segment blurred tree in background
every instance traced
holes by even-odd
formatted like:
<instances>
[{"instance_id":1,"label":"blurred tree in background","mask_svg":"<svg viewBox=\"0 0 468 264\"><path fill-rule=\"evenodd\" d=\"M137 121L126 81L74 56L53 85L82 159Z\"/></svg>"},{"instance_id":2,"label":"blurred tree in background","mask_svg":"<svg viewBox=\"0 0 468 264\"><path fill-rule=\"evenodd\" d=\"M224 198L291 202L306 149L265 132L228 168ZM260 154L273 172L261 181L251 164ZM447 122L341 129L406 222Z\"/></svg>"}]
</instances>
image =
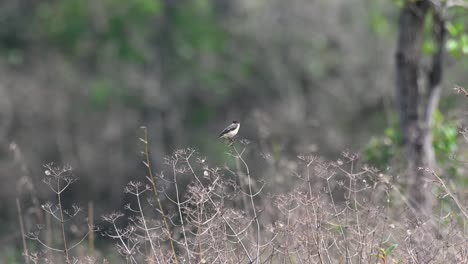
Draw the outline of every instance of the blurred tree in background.
<instances>
[{"instance_id":1,"label":"blurred tree in background","mask_svg":"<svg viewBox=\"0 0 468 264\"><path fill-rule=\"evenodd\" d=\"M271 153L277 157L317 152L321 155L332 156L346 149L360 150L372 135L396 136L403 140L405 136L388 130L395 123L394 90L394 58L398 29L399 1L370 0L356 1L338 0L318 1L296 0L289 1L275 0L136 0L130 1L108 0L56 0L44 1L18 0L0 2L0 174L5 184L1 195L1 221L10 222L15 215L14 200L18 195L31 204L47 194L41 189L35 189L41 179L40 169L43 164L53 161L70 163L81 178L68 200L99 200L97 216L103 206L119 207L122 202L122 188L131 176L142 175L140 150L137 139L140 125L146 125L151 133L153 157L158 171L164 155L182 147L195 147L221 166L225 161L221 154L226 148L215 139L220 130L234 118L242 122L240 137L250 139L259 153ZM465 20L453 19L448 25L447 48L451 54L462 56L466 51ZM467 83L468 61L448 58L443 62L446 78L441 87ZM367 145L366 154L370 160L390 159L396 156L381 151L381 142L376 138ZM448 113L461 100L442 91L441 113ZM422 45L423 52L432 52L439 48L438 41ZM270 176L272 183L288 185L278 172Z\"/></svg>"},{"instance_id":2,"label":"blurred tree in background","mask_svg":"<svg viewBox=\"0 0 468 264\"><path fill-rule=\"evenodd\" d=\"M410 2L406 1L402 9L399 24L399 34L396 58L397 86L401 128L403 142L406 146L406 156L408 160L408 176L410 180L409 200L416 209L425 214L430 215L432 205L431 196L431 185L426 182L423 168L435 169L436 165L433 143L432 129L434 122L434 118L440 98L441 84L443 72L443 65L446 30L446 25L443 6L439 6L429 1L422 1ZM421 60L424 44L424 37L432 40L432 49L426 49L431 56L431 60L426 76L420 76L422 64ZM422 81L423 77L427 78L427 84L422 88ZM429 38L425 36L425 27L427 23L428 32Z\"/></svg>"}]
</instances>

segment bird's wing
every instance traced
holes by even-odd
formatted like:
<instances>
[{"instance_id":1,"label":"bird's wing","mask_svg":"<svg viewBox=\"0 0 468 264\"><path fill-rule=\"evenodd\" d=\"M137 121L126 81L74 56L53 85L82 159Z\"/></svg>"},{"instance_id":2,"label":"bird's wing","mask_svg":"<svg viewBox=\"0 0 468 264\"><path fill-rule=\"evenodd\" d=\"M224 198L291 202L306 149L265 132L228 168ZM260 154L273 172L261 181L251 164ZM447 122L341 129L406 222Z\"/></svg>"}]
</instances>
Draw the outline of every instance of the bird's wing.
<instances>
[{"instance_id":1,"label":"bird's wing","mask_svg":"<svg viewBox=\"0 0 468 264\"><path fill-rule=\"evenodd\" d=\"M237 128L237 124L233 124L235 123L231 124L224 129L220 134L219 137L220 137L225 134L231 131L236 129Z\"/></svg>"}]
</instances>

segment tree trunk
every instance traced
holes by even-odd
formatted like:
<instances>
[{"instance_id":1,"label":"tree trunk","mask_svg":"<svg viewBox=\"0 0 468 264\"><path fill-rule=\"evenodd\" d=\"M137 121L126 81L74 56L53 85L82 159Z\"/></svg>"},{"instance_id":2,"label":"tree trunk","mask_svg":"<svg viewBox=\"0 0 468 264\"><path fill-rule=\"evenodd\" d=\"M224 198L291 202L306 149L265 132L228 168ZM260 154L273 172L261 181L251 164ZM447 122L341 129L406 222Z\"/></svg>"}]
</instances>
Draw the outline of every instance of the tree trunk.
<instances>
[{"instance_id":1,"label":"tree trunk","mask_svg":"<svg viewBox=\"0 0 468 264\"><path fill-rule=\"evenodd\" d=\"M400 30L396 55L397 90L400 114L400 122L408 163L408 196L411 206L418 215L430 215L432 205L431 184L426 179L426 173L424 169L435 169L435 157L432 142L432 134L431 130L434 114L438 104L440 93L440 82L442 78L442 64L444 44L445 26L439 11L428 1L407 1L401 12L399 26ZM423 88L421 75L423 71L421 65L423 33L425 16L432 13L434 17L433 37L437 45L437 49L433 56L431 68L427 76L427 86Z\"/></svg>"}]
</instances>

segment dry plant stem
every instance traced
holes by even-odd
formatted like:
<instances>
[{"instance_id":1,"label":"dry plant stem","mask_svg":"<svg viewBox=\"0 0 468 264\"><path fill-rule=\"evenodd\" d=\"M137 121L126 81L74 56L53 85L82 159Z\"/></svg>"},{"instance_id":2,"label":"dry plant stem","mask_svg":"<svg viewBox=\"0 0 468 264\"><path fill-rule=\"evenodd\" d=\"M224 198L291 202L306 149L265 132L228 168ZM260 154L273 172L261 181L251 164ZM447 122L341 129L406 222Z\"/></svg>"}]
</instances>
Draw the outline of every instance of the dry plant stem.
<instances>
[{"instance_id":1,"label":"dry plant stem","mask_svg":"<svg viewBox=\"0 0 468 264\"><path fill-rule=\"evenodd\" d=\"M28 252L28 248L26 242L24 226L23 220L21 207L19 199L17 197L16 202L19 220L21 235L22 237L23 253L25 259L25 263L28 264L29 264Z\"/></svg>"},{"instance_id":2,"label":"dry plant stem","mask_svg":"<svg viewBox=\"0 0 468 264\"><path fill-rule=\"evenodd\" d=\"M197 209L198 219L200 220L197 227L197 234L198 252L197 263L201 262L201 261L203 257L202 249L201 232L202 218L203 212L203 208L201 207L199 207L199 209L197 204Z\"/></svg>"},{"instance_id":3,"label":"dry plant stem","mask_svg":"<svg viewBox=\"0 0 468 264\"><path fill-rule=\"evenodd\" d=\"M59 219L61 227L63 243L64 247L63 251L65 255L66 264L67 263L71 263L69 258L69 254L68 250L66 237L65 230L65 225L63 213L63 209L61 199L61 193L63 189L61 191L60 186L60 180L61 179L57 178L57 193L58 203L58 207L60 214L60 219Z\"/></svg>"},{"instance_id":4,"label":"dry plant stem","mask_svg":"<svg viewBox=\"0 0 468 264\"><path fill-rule=\"evenodd\" d=\"M458 93L464 95L467 99L468 97L468 92L462 87L457 86L457 87L454 88L454 90Z\"/></svg>"},{"instance_id":5,"label":"dry plant stem","mask_svg":"<svg viewBox=\"0 0 468 264\"><path fill-rule=\"evenodd\" d=\"M236 153L237 157L243 164L245 168L248 180L249 196L253 212L256 225L257 229L256 230L256 256L255 263L259 263L260 259L260 225L255 205L254 200L253 201L254 195L252 189L252 181L249 168L242 156L243 150L240 154L237 149L233 144L232 146L233 148Z\"/></svg>"},{"instance_id":6,"label":"dry plant stem","mask_svg":"<svg viewBox=\"0 0 468 264\"><path fill-rule=\"evenodd\" d=\"M347 173L348 178L349 176L350 182L350 196L352 192L353 202L353 207L351 210L355 212L356 223L358 236L361 238L362 235L363 237L363 232L361 231L361 227L358 208L359 204L357 200L357 191L352 191L356 189L356 179L357 175L354 174L354 160L352 160L351 163L351 167L349 173ZM364 248L362 247L363 243L359 243L360 251L359 257L360 256L361 256ZM359 262L361 262L361 259L359 258Z\"/></svg>"},{"instance_id":7,"label":"dry plant stem","mask_svg":"<svg viewBox=\"0 0 468 264\"><path fill-rule=\"evenodd\" d=\"M243 173L242 173L240 161L238 158L235 158L235 162L236 166L237 174L233 173L233 175L237 176L239 180L239 183L240 187L242 190L248 188L245 186L249 184L245 181L247 181L245 178ZM249 202L247 197L245 196L247 195L243 195L241 196L242 200L242 204L243 208L247 211L247 209L249 206ZM252 242L254 239L255 238L252 238Z\"/></svg>"},{"instance_id":8,"label":"dry plant stem","mask_svg":"<svg viewBox=\"0 0 468 264\"><path fill-rule=\"evenodd\" d=\"M321 253L320 245L316 238L315 234L311 234L311 230L318 230L318 228L311 229L314 228L311 226L309 221L307 221L307 229L308 237L312 236L314 243L317 249L317 253L319 260L320 264L323 264L323 261ZM308 206L306 206L306 213L309 220L312 219ZM315 227L318 227L317 222L317 216L316 213L314 218L315 220ZM309 261L310 263L310 257L312 254L313 253L308 250L308 255ZM320 236L319 239L321 240ZM315 212L315 207L314 210Z\"/></svg>"},{"instance_id":9,"label":"dry plant stem","mask_svg":"<svg viewBox=\"0 0 468 264\"><path fill-rule=\"evenodd\" d=\"M461 204L455 196L448 188L443 180L433 171L431 171L432 174L437 180L443 188L448 195L450 196L457 206L462 213L465 218L468 219L468 215Z\"/></svg>"},{"instance_id":10,"label":"dry plant stem","mask_svg":"<svg viewBox=\"0 0 468 264\"><path fill-rule=\"evenodd\" d=\"M140 214L146 235L150 244L153 256L157 261L159 264L159 261L157 257L156 250L151 236L149 232L149 228L148 228L146 220L144 215L143 210L141 203L140 194L141 194L138 189L136 189L135 194L137 198L137 202Z\"/></svg>"},{"instance_id":11,"label":"dry plant stem","mask_svg":"<svg viewBox=\"0 0 468 264\"><path fill-rule=\"evenodd\" d=\"M307 178L309 190L309 199L312 200L312 192L313 194L311 181L310 174L310 168L309 168L310 166L313 162L313 160L309 161L306 165L306 168Z\"/></svg>"},{"instance_id":12,"label":"dry plant stem","mask_svg":"<svg viewBox=\"0 0 468 264\"><path fill-rule=\"evenodd\" d=\"M338 209L337 211L336 205L334 201L333 195L329 180L331 179L333 175L327 178L327 187L330 198L331 203L334 211L340 228L339 228L341 232L340 232L346 245L346 262L347 264L349 260L350 262L349 255L349 249L347 245L347 239L345 234L343 230L343 224L342 224L340 219ZM340 251L339 247L336 248Z\"/></svg>"},{"instance_id":13,"label":"dry plant stem","mask_svg":"<svg viewBox=\"0 0 468 264\"><path fill-rule=\"evenodd\" d=\"M94 206L92 201L89 201L88 204L88 210L89 232L88 243L89 253L92 258L94 255L94 239L95 241L94 234L94 227L93 229L94 223Z\"/></svg>"},{"instance_id":14,"label":"dry plant stem","mask_svg":"<svg viewBox=\"0 0 468 264\"><path fill-rule=\"evenodd\" d=\"M20 168L22 173L24 174L27 179L33 183L30 190L27 191L30 192L31 196L31 201L34 206L35 210L34 210L39 222L39 223L43 224L44 222L44 217L43 210L41 210L41 206L39 201L38 192L36 188L35 188L37 185L34 177L31 177L31 174L24 156L19 145L13 142L10 145L10 150L14 152L15 160Z\"/></svg>"},{"instance_id":15,"label":"dry plant stem","mask_svg":"<svg viewBox=\"0 0 468 264\"><path fill-rule=\"evenodd\" d=\"M288 257L290 262L291 263L292 263L288 245L289 245L289 237L290 237L288 232L286 232L286 242L285 244L286 248L285 252L283 256L283 260L282 263L285 264L286 264L286 257ZM290 209L287 209L287 221L286 230L289 230L290 226Z\"/></svg>"},{"instance_id":16,"label":"dry plant stem","mask_svg":"<svg viewBox=\"0 0 468 264\"><path fill-rule=\"evenodd\" d=\"M221 216L223 220L234 235L241 246L244 252L248 258L250 263L254 262L248 251L246 247L239 235L234 229L232 225L231 225L223 214L221 214ZM193 153L192 153L185 158L186 160L187 165L192 174L200 185L204 188L206 188L201 181L198 176L193 169L189 161L190 157ZM216 204L210 196L208 196L209 201L213 204L212 205L216 207Z\"/></svg>"},{"instance_id":17,"label":"dry plant stem","mask_svg":"<svg viewBox=\"0 0 468 264\"><path fill-rule=\"evenodd\" d=\"M46 233L46 244L48 245L52 245L53 243L53 236L54 238L53 231L54 231L52 227L51 214L46 213L45 215ZM55 262L54 255L50 250L48 253L50 259L54 262Z\"/></svg>"},{"instance_id":18,"label":"dry plant stem","mask_svg":"<svg viewBox=\"0 0 468 264\"><path fill-rule=\"evenodd\" d=\"M171 249L173 254L175 263L177 264L178 260L175 248L171 230L169 227L166 217L164 213L163 207L158 194L156 186L156 182L153 174L152 169L149 152L149 142L148 131L146 127L141 127L144 131L144 139L140 141L144 142L145 148L145 155L146 161L145 165L147 166L151 184L152 184L155 197L157 201L160 212L162 215L162 219L165 226L168 232L169 232Z\"/></svg>"},{"instance_id":19,"label":"dry plant stem","mask_svg":"<svg viewBox=\"0 0 468 264\"><path fill-rule=\"evenodd\" d=\"M310 167L314 161L313 159L309 161L308 161L306 165L307 180L309 189L309 201L312 201L313 197L312 196L313 190L312 192L312 187L310 175ZM320 245L322 240L320 236L320 232L318 232L319 239L319 243L314 235L312 235L315 245L317 248L317 252L319 259L319 263L323 264L323 260L322 258ZM315 222L315 229L318 230L318 222L317 215L314 204L313 206L314 212L315 218L314 216ZM309 209L306 205L306 212L308 216L308 219L312 219L310 215ZM307 232L310 237L310 233L311 227L309 221L308 223L308 227ZM309 252L309 256L311 255Z\"/></svg>"},{"instance_id":20,"label":"dry plant stem","mask_svg":"<svg viewBox=\"0 0 468 264\"><path fill-rule=\"evenodd\" d=\"M181 208L181 203L179 197L179 191L177 182L177 178L176 167L177 163L175 160L172 165L173 174L175 190L176 192L176 199L179 216L179 218L181 222L182 229L182 233L184 238L184 244L187 254L188 262L189 264L191 263L191 259L190 257L191 255L189 246L188 246L186 234L184 221Z\"/></svg>"},{"instance_id":21,"label":"dry plant stem","mask_svg":"<svg viewBox=\"0 0 468 264\"><path fill-rule=\"evenodd\" d=\"M137 263L137 262L131 254L133 248L131 249L129 248L123 239L123 235L120 233L118 228L115 223L116 222L112 222L114 228L117 234L116 238L117 237L118 237L123 247L125 248L126 252L127 253L129 254L131 263ZM128 262L128 255L126 258Z\"/></svg>"},{"instance_id":22,"label":"dry plant stem","mask_svg":"<svg viewBox=\"0 0 468 264\"><path fill-rule=\"evenodd\" d=\"M238 179L239 183L239 187L241 191L245 193L241 195L242 203L242 207L246 212L247 216L252 219L255 219L255 216L251 213L249 209L250 205L249 206L250 202L248 198L248 192L246 191L248 188L248 182L247 178L243 172L241 168L241 162L238 158L233 155L235 162L236 168L236 172L232 171L231 170L232 175ZM250 232L247 234L251 237L249 239L252 241L256 241L254 232ZM228 146L233 146L232 143ZM251 224L250 222L249 227Z\"/></svg>"}]
</instances>

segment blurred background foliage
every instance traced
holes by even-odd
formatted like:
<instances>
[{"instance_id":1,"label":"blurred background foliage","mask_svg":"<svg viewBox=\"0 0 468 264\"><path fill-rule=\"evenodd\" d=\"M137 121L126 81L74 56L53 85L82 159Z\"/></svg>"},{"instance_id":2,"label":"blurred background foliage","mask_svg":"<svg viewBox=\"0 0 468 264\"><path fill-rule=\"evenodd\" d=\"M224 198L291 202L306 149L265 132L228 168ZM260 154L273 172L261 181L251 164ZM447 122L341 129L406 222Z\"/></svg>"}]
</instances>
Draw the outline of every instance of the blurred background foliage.
<instances>
[{"instance_id":1,"label":"blurred background foliage","mask_svg":"<svg viewBox=\"0 0 468 264\"><path fill-rule=\"evenodd\" d=\"M46 1L18 0L0 2L0 174L3 180L0 204L0 220L5 228L16 221L14 199L20 196L26 205L47 196L41 185L42 164L54 161L70 163L81 180L68 200L84 204L89 200L96 200L96 215L120 207L123 202L122 188L128 180L144 177L138 140L141 125L147 125L151 133L153 157L158 171L162 171L162 157L178 148L194 147L219 167L230 161L223 153L227 148L216 140L218 133L235 118L242 122L240 137L251 140L253 172L260 173L262 165L260 154L272 154L276 168L288 166L287 159L302 153L314 153L332 158L345 149L361 151L365 160L382 169L401 159L401 138L395 118L394 93L394 57L400 1L370 0L357 1L339 0L318 1L298 0L287 1L277 0L131 0L50 0ZM450 167L449 157L457 152L457 129L463 121L457 113L466 106L449 88L468 83L468 62L461 56L468 53L468 40L463 12L456 10L448 26L450 36L446 48L453 57L447 59L443 99L434 126L434 145L440 165ZM279 170L264 170L271 180L273 188L288 184ZM433 42L427 38L423 48L427 55L435 50ZM1 243L5 244L14 237L5 237Z\"/></svg>"},{"instance_id":2,"label":"blurred background foliage","mask_svg":"<svg viewBox=\"0 0 468 264\"><path fill-rule=\"evenodd\" d=\"M453 119L446 119L439 110L435 114L435 121L432 129L433 133L433 145L438 163L438 165L444 167L444 172L449 172L446 176L467 178L459 172L452 159L458 153L461 136L459 132L460 123ZM401 159L404 158L404 153L402 136L399 128L399 124L395 121L390 126L386 128L381 136L373 136L366 145L363 153L365 161L381 170L385 170L392 164L402 164Z\"/></svg>"}]
</instances>

